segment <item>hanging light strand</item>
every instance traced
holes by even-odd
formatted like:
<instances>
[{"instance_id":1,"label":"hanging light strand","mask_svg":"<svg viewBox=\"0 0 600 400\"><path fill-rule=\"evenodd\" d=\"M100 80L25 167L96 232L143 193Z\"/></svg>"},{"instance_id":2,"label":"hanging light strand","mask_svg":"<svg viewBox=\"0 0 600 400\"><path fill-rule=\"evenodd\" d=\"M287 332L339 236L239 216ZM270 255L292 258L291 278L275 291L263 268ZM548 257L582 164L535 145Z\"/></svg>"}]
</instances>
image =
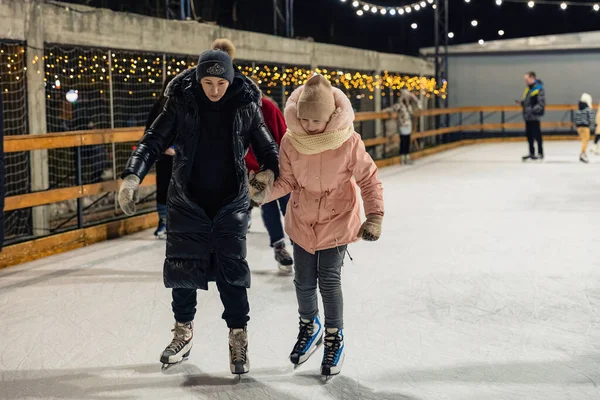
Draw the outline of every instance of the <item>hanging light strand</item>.
<instances>
[{"instance_id":1,"label":"hanging light strand","mask_svg":"<svg viewBox=\"0 0 600 400\"><path fill-rule=\"evenodd\" d=\"M378 14L384 16L400 16L405 14L409 14L414 11L419 11L428 7L429 6L435 7L434 0L422 0L402 6L383 6L360 0L340 0L342 3L351 5L356 10L356 14L360 16L367 14Z\"/></svg>"}]
</instances>

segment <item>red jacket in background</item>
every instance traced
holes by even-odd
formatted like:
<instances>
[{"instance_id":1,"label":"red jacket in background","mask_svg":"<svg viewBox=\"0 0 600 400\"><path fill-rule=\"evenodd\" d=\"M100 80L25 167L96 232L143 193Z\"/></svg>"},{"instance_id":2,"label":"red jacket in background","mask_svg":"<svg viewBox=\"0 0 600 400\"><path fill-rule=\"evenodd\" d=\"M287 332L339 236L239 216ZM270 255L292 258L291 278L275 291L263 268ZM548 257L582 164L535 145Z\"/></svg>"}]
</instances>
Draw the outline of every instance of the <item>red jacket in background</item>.
<instances>
[{"instance_id":1,"label":"red jacket in background","mask_svg":"<svg viewBox=\"0 0 600 400\"><path fill-rule=\"evenodd\" d=\"M287 129L287 128L283 114L275 103L263 97L262 102L261 109L264 119L266 125L278 146L280 146L281 141ZM250 147L246 156L245 160L248 171L258 172L260 167L251 147Z\"/></svg>"}]
</instances>

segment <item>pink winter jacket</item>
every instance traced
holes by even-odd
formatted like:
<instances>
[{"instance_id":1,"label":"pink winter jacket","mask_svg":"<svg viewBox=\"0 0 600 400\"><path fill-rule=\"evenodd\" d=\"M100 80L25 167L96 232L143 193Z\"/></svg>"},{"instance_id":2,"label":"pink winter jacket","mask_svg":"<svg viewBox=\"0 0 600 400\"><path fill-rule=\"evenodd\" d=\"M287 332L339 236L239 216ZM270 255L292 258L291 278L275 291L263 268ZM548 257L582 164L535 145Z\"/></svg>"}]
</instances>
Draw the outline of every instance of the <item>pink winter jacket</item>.
<instances>
[{"instance_id":1,"label":"pink winter jacket","mask_svg":"<svg viewBox=\"0 0 600 400\"><path fill-rule=\"evenodd\" d=\"M383 186L377 176L377 167L367 152L359 134L355 132L339 148L312 155L298 153L287 134L283 137L280 149L280 173L267 202L275 200L291 192L291 197L285 217L285 229L290 238L297 244L310 253L352 243L358 241L358 233L362 224L356 185L360 188L366 215L373 214L384 216ZM339 89L334 88L334 95L337 108L326 128L326 133L353 126L354 114L350 101ZM284 114L288 128L291 132L304 132L297 115L297 102L304 88L303 86L294 91L287 102ZM356 183L351 179L354 175Z\"/></svg>"}]
</instances>

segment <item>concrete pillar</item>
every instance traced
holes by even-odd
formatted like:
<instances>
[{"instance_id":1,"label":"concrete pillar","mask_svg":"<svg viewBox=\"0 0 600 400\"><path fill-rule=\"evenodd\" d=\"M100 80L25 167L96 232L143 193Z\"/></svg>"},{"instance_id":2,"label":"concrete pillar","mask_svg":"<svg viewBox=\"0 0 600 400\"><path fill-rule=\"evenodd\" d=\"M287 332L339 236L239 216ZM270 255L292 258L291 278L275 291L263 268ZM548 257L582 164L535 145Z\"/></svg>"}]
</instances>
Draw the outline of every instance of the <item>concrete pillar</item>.
<instances>
[{"instance_id":1,"label":"concrete pillar","mask_svg":"<svg viewBox=\"0 0 600 400\"><path fill-rule=\"evenodd\" d=\"M25 30L27 65L26 77L27 81L28 116L29 134L46 134L46 100L45 96L43 52L44 40L43 4L37 0L26 0L26 9ZM36 191L48 189L49 185L48 156L47 150L30 151L31 191ZM33 236L49 234L49 206L40 206L32 208Z\"/></svg>"}]
</instances>

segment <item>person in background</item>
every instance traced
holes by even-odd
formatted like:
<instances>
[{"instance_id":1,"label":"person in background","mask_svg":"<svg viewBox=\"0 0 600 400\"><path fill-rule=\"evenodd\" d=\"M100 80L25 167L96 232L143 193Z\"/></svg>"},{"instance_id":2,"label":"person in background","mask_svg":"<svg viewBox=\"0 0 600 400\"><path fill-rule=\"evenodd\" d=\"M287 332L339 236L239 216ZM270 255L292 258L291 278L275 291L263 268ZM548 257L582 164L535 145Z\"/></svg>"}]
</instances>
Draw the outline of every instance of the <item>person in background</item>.
<instances>
[{"instance_id":1,"label":"person in background","mask_svg":"<svg viewBox=\"0 0 600 400\"><path fill-rule=\"evenodd\" d=\"M522 161L538 160L543 161L544 157L543 146L543 140L541 130L541 119L545 112L545 92L542 81L537 79L535 72L531 71L524 75L526 87L524 91L522 100L517 100L517 103L521 105L523 110L523 116L526 126L526 134L529 146L529 154L522 157ZM538 148L538 154L535 153L534 142L537 142Z\"/></svg>"},{"instance_id":2,"label":"person in background","mask_svg":"<svg viewBox=\"0 0 600 400\"><path fill-rule=\"evenodd\" d=\"M167 100L162 111L147 130L130 158L122 175L123 179L118 196L120 206L127 215L134 215L139 186L156 160L171 146L175 147L172 177L167 198L168 212L166 257L163 270L163 280L166 287L172 289L172 309L175 319L172 340L159 357L164 367L180 362L188 356L192 347L197 300L197 289L208 290L208 282L215 281L224 309L222 316L229 329L229 361L231 373L240 375L249 372L248 341L247 325L250 310L247 290L250 286L250 270L246 260L249 198L248 177L243 157L251 144L261 165L261 171L267 171L272 181L279 175L278 149L266 127L259 107L261 93L255 83L241 73L233 63L235 47L228 39L217 39L209 49L200 55L198 65L177 75L167 87ZM205 327L202 334L216 330Z\"/></svg>"},{"instance_id":3,"label":"person in background","mask_svg":"<svg viewBox=\"0 0 600 400\"><path fill-rule=\"evenodd\" d=\"M587 163L589 162L587 154L587 147L590 137L590 130L594 122L592 106L592 99L591 95L587 93L583 93L578 104L578 110L575 111L573 115L573 122L576 126L577 132L581 139L582 143L580 158L580 162Z\"/></svg>"},{"instance_id":4,"label":"person in background","mask_svg":"<svg viewBox=\"0 0 600 400\"><path fill-rule=\"evenodd\" d=\"M401 164L412 164L413 162L409 155L410 151L411 135L413 127L413 121L414 111L422 108L421 103L416 96L406 89L402 89L399 102L392 106L392 111L396 112L400 133L400 146Z\"/></svg>"},{"instance_id":5,"label":"person in background","mask_svg":"<svg viewBox=\"0 0 600 400\"><path fill-rule=\"evenodd\" d=\"M282 272L292 273L293 260L286 248L284 230L281 219L281 214L285 216L287 205L290 197L289 194L275 201L262 205L261 210L262 218L269 235L271 248L274 248L275 258ZM281 140L287 129L283 114L272 100L263 96L261 109L266 125L278 146L280 145ZM251 147L245 158L247 168L250 173L258 173L260 168L255 155Z\"/></svg>"},{"instance_id":6,"label":"person in background","mask_svg":"<svg viewBox=\"0 0 600 400\"><path fill-rule=\"evenodd\" d=\"M171 179L173 163L173 157L175 153L174 147L171 146L158 158L155 165L156 175L156 203L159 220L157 228L153 234L160 239L165 239L167 234L166 226L167 220L167 195L169 184ZM146 123L146 131L152 124L161 113L167 100L165 93L167 87L176 75L167 75L163 85L159 98L154 104L148 116Z\"/></svg>"}]
</instances>

